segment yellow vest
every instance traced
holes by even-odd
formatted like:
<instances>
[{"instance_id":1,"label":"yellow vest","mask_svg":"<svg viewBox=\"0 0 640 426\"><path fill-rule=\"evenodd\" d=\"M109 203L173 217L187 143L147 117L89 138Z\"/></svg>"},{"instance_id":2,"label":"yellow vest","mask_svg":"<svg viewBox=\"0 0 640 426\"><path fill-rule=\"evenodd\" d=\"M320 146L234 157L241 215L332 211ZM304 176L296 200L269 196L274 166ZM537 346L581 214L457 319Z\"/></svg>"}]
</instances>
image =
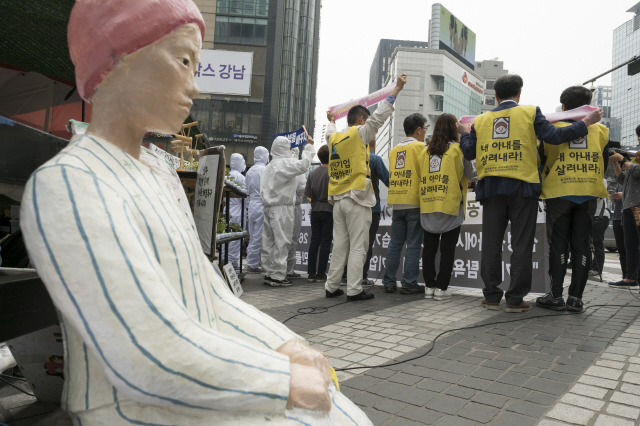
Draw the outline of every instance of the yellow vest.
<instances>
[{"instance_id":1,"label":"yellow vest","mask_svg":"<svg viewBox=\"0 0 640 426\"><path fill-rule=\"evenodd\" d=\"M328 195L338 195L353 190L366 190L366 179L370 176L369 165L369 147L365 145L360 136L358 130L358 126L352 126L344 133L334 133L330 138L329 184Z\"/></svg>"},{"instance_id":2,"label":"yellow vest","mask_svg":"<svg viewBox=\"0 0 640 426\"><path fill-rule=\"evenodd\" d=\"M463 211L466 213L467 179L464 175L463 155L459 143L452 143L442 157L435 155L430 155L426 149L419 157L420 173L420 213L427 213L440 212L457 216L461 203L463 203Z\"/></svg>"},{"instance_id":3,"label":"yellow vest","mask_svg":"<svg viewBox=\"0 0 640 426\"><path fill-rule=\"evenodd\" d=\"M568 143L557 145L544 144L545 153L547 158L543 174L542 192L541 199L555 198L566 196L592 196L602 198L608 198L608 192L603 184L604 172L604 162L601 154L608 142L609 132L608 127L598 123L588 127L588 135ZM572 125L565 122L556 122L553 126L560 128Z\"/></svg>"},{"instance_id":4,"label":"yellow vest","mask_svg":"<svg viewBox=\"0 0 640 426\"><path fill-rule=\"evenodd\" d=\"M533 126L536 113L536 106L516 106L516 107L499 111L490 111L476 117L474 121L474 127L477 135L476 154L476 166L479 179L489 176L497 176L517 179L525 182L538 183L539 179L537 167L538 162L537 149L537 138Z\"/></svg>"},{"instance_id":5,"label":"yellow vest","mask_svg":"<svg viewBox=\"0 0 640 426\"><path fill-rule=\"evenodd\" d=\"M415 141L405 145L397 146L390 151L389 158L389 173L388 204L408 204L420 206L419 189L420 181L418 176L419 168L418 158L425 149L425 142Z\"/></svg>"}]
</instances>

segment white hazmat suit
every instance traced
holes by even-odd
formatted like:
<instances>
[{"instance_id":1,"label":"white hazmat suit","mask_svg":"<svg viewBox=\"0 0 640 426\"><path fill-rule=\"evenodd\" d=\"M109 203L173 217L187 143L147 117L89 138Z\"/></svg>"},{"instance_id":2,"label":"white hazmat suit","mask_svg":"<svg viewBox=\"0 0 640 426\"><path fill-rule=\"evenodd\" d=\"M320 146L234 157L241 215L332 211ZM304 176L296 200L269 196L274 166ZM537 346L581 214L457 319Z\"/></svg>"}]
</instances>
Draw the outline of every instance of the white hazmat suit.
<instances>
[{"instance_id":1,"label":"white hazmat suit","mask_svg":"<svg viewBox=\"0 0 640 426\"><path fill-rule=\"evenodd\" d=\"M289 249L287 261L287 276L295 274L296 256L296 250L298 245L302 223L302 205L307 178L306 173L297 176L296 199L294 213L294 224L292 238L292 242ZM292 148L292 158L299 159L299 148Z\"/></svg>"},{"instance_id":2,"label":"white hazmat suit","mask_svg":"<svg viewBox=\"0 0 640 426\"><path fill-rule=\"evenodd\" d=\"M297 176L306 173L315 154L315 148L311 145L306 145L300 161L291 157L290 141L284 137L277 137L274 141L271 149L272 161L266 166L261 183L261 197L264 208L264 220L262 250L262 267L268 282L274 285L272 280L284 281L287 271L287 259L293 233L297 184Z\"/></svg>"},{"instance_id":3,"label":"white hazmat suit","mask_svg":"<svg viewBox=\"0 0 640 426\"><path fill-rule=\"evenodd\" d=\"M230 161L230 176L234 178L235 183L245 186L245 178L242 174L246 168L246 163L243 156L238 153L232 153ZM230 218L229 222L234 223L241 224L241 218L244 213L242 207L242 199L238 198L231 198L229 209ZM229 243L229 260L235 268L238 268L241 252L240 253L241 241L237 240Z\"/></svg>"},{"instance_id":4,"label":"white hazmat suit","mask_svg":"<svg viewBox=\"0 0 640 426\"><path fill-rule=\"evenodd\" d=\"M254 155L254 166L250 168L246 175L246 186L249 197L248 228L250 236L250 242L247 251L247 267L249 272L257 272L260 266L262 247L262 239L264 216L264 210L260 194L261 178L269 159L269 151L264 147L260 146L255 148Z\"/></svg>"}]
</instances>

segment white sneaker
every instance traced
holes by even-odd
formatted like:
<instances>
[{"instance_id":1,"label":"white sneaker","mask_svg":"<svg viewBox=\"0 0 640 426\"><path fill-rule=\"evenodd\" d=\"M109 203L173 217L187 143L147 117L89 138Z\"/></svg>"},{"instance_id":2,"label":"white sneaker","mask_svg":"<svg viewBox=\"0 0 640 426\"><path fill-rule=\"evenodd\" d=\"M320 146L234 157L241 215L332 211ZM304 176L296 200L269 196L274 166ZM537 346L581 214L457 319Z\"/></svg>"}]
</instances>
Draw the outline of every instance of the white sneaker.
<instances>
[{"instance_id":1,"label":"white sneaker","mask_svg":"<svg viewBox=\"0 0 640 426\"><path fill-rule=\"evenodd\" d=\"M436 290L436 288L431 288L425 287L425 299L433 299L434 297L434 293Z\"/></svg>"},{"instance_id":2,"label":"white sneaker","mask_svg":"<svg viewBox=\"0 0 640 426\"><path fill-rule=\"evenodd\" d=\"M436 289L433 297L435 301L436 300L442 300L449 299L453 296L451 295L453 294L451 290L446 290Z\"/></svg>"}]
</instances>

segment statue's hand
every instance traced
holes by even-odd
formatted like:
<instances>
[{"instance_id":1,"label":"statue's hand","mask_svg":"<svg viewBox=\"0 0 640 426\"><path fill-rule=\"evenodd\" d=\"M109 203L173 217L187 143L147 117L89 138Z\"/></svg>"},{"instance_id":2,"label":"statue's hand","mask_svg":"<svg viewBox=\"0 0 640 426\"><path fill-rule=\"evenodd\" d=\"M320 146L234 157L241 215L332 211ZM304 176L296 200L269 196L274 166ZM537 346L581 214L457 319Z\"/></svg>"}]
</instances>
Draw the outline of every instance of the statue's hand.
<instances>
[{"instance_id":1,"label":"statue's hand","mask_svg":"<svg viewBox=\"0 0 640 426\"><path fill-rule=\"evenodd\" d=\"M331 408L331 402L328 387L331 381L329 366L326 357L320 352L296 340L292 340L282 345L276 352L289 356L291 363L290 390L286 408L300 408L308 410L329 412Z\"/></svg>"}]
</instances>

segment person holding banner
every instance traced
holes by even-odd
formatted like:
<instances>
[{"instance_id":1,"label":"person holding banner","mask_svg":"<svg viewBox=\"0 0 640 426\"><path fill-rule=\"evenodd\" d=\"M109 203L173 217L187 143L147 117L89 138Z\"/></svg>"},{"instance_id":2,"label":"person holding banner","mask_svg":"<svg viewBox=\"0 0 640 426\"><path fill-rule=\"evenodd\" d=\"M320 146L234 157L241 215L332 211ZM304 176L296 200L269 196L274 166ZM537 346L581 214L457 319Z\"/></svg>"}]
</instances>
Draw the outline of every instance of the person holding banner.
<instances>
[{"instance_id":1,"label":"person holding banner","mask_svg":"<svg viewBox=\"0 0 640 426\"><path fill-rule=\"evenodd\" d=\"M273 143L271 152L272 160L266 167L262 179L260 192L264 208L264 216L262 251L261 257L263 270L265 275L265 284L275 287L289 286L293 283L286 278L287 270L287 259L294 229L296 194L298 185L297 176L305 174L309 168L312 160L315 155L312 138L308 136L307 145L303 150L302 159L295 159L291 157L291 142L287 137L277 136Z\"/></svg>"},{"instance_id":2,"label":"person holding banner","mask_svg":"<svg viewBox=\"0 0 640 426\"><path fill-rule=\"evenodd\" d=\"M254 151L254 166L250 168L246 175L246 186L249 197L248 227L250 238L249 244L247 250L247 272L254 273L258 273L262 272L260 265L262 246L262 240L264 216L264 209L260 195L261 178L266 166L269 161L269 152L264 146L257 146Z\"/></svg>"},{"instance_id":3,"label":"person holding banner","mask_svg":"<svg viewBox=\"0 0 640 426\"><path fill-rule=\"evenodd\" d=\"M393 209L391 236L386 259L386 269L383 282L386 293L393 293L397 290L396 275L401 262L402 250L406 241L406 250L404 258L404 268L401 285L400 294L413 294L422 293L423 289L418 285L419 263L423 234L420 222L420 187L418 158L425 149L424 141L427 130L425 117L419 113L414 113L405 118L403 125L406 136L392 149L389 155L389 176L388 203Z\"/></svg>"},{"instance_id":4,"label":"person holding banner","mask_svg":"<svg viewBox=\"0 0 640 426\"><path fill-rule=\"evenodd\" d=\"M501 298L505 295L507 305L504 312L515 313L531 310L531 304L522 299L530 292L532 275L532 256L539 196L541 192L541 185L538 164L537 141L542 140L549 145L559 145L588 135L587 127L600 121L603 115L602 109L590 112L582 120L561 128L554 127L542 114L539 108L531 105L519 105L523 84L522 78L517 75L504 75L497 79L494 86L499 106L475 118L471 130L459 121L458 130L461 134L461 145L466 160L477 160L478 184L476 188L476 199L483 204L483 228L481 274L485 286L482 306L491 310L499 310ZM503 279L502 253L504 234L510 221L513 246L510 265L510 284L506 294L499 287Z\"/></svg>"},{"instance_id":5,"label":"person holding banner","mask_svg":"<svg viewBox=\"0 0 640 426\"><path fill-rule=\"evenodd\" d=\"M291 244L289 250L287 261L287 279L301 278L300 274L295 273L294 269L296 264L296 250L299 240L302 223L302 209L301 205L303 200L306 183L306 174L297 175L296 181L297 181L295 206L294 213L294 224ZM297 147L292 149L291 154L292 154L292 158L299 159L299 150Z\"/></svg>"},{"instance_id":6,"label":"person holding banner","mask_svg":"<svg viewBox=\"0 0 640 426\"><path fill-rule=\"evenodd\" d=\"M444 113L437 119L432 137L427 146L418 159L418 177L420 193L420 222L424 231L422 260L426 299L445 300L452 297L452 292L448 289L454 264L456 246L465 214L468 182L476 178L476 172L474 163L465 159L460 148L456 117L452 114ZM440 267L436 277L435 258L440 246Z\"/></svg>"},{"instance_id":7,"label":"person holding banner","mask_svg":"<svg viewBox=\"0 0 640 426\"><path fill-rule=\"evenodd\" d=\"M545 200L546 212L547 237L549 245L549 276L551 280L550 292L536 300L536 306L553 310L581 312L583 308L582 295L588 279L591 263L590 237L595 216L601 212L595 209L598 199L608 196L606 186L602 184L608 161L608 151L609 131L604 125L597 123L588 127L588 135L560 145L548 144L543 140L540 149L541 158L545 158L542 174L543 178L541 199ZM559 98L564 112L591 103L592 95L590 90L581 86L573 86L564 90ZM571 284L569 288L567 301L562 297L568 259L566 253L570 246L572 265ZM556 128L566 128L574 122L570 120L553 123Z\"/></svg>"},{"instance_id":8,"label":"person holding banner","mask_svg":"<svg viewBox=\"0 0 640 426\"><path fill-rule=\"evenodd\" d=\"M359 104L349 109L347 117L348 127L341 132L337 132L334 113L328 110L327 117L330 122L327 128L327 140L330 148L329 189L329 202L334 205L333 212L334 225L333 232L334 244L331 265L326 284L326 297L340 296L345 293L339 288L344 265L348 263L347 301L369 300L374 298L374 294L367 294L362 288L362 271L364 266L369 239L369 231L372 219L371 208L375 206L376 200L370 178L368 145L374 140L378 130L391 115L394 110L393 103L406 84L407 74L403 74L398 77L395 87L370 117L369 110Z\"/></svg>"}]
</instances>

